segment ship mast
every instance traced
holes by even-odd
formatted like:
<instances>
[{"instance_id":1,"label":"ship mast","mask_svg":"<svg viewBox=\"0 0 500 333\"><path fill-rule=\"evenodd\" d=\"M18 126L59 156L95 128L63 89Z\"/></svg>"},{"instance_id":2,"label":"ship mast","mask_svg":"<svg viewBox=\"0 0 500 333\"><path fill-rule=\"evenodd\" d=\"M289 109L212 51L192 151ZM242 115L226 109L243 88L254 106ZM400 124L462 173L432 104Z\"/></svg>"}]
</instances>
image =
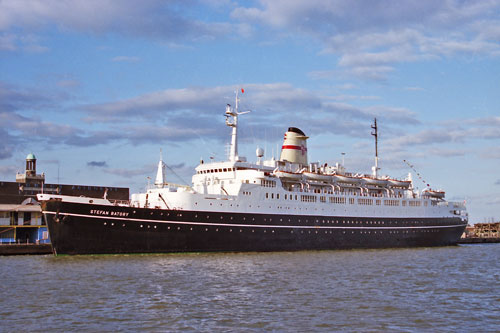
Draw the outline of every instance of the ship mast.
<instances>
[{"instance_id":1,"label":"ship mast","mask_svg":"<svg viewBox=\"0 0 500 333\"><path fill-rule=\"evenodd\" d=\"M231 143L229 160L232 162L239 161L238 150L237 130L238 124L238 116L247 113L251 111L239 112L238 109L239 98L238 97L238 91L236 91L235 104L235 108L231 108L231 105L229 104L226 105L226 110L225 114L226 118L226 125L232 128ZM232 117L232 121L230 121L229 117ZM242 92L245 91L241 88Z\"/></svg>"},{"instance_id":2,"label":"ship mast","mask_svg":"<svg viewBox=\"0 0 500 333\"><path fill-rule=\"evenodd\" d=\"M378 178L378 169L379 171L378 162L378 132L377 121L375 117L374 119L374 124L370 126L373 130L371 134L372 135L374 136L375 140L375 165L372 169L374 178Z\"/></svg>"}]
</instances>

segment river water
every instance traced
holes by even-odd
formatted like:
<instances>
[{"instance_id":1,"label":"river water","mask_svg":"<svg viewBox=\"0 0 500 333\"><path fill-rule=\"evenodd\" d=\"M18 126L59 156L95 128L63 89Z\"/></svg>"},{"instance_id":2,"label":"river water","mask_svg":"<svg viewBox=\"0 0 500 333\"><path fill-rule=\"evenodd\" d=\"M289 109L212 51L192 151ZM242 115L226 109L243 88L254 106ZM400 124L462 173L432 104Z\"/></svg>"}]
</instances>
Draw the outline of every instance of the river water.
<instances>
[{"instance_id":1,"label":"river water","mask_svg":"<svg viewBox=\"0 0 500 333\"><path fill-rule=\"evenodd\" d=\"M436 248L258 253L232 253L143 255L49 256L26 256L0 257L0 331L76 331L80 332L125 331L261 332L352 331L437 332L500 332L500 243Z\"/></svg>"}]
</instances>

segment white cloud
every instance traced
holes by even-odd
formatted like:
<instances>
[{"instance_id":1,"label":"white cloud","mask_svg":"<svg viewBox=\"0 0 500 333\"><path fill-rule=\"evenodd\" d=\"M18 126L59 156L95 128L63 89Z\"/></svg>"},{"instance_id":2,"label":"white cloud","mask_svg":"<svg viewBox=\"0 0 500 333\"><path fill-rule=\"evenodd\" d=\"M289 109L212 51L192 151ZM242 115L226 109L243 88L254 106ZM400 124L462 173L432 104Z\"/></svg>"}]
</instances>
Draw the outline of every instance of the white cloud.
<instances>
[{"instance_id":1,"label":"white cloud","mask_svg":"<svg viewBox=\"0 0 500 333\"><path fill-rule=\"evenodd\" d=\"M332 2L326 2L318 0L305 1L275 0L262 0L259 7L238 7L232 13L232 17L239 20L287 32L291 35L297 32L311 36L323 44L323 53L339 56L338 66L342 67L347 74L371 80L384 80L394 71L396 63L415 62L460 55L500 56L500 46L498 42L500 34L500 1L470 2L446 1L442 2L429 0L419 1L353 1L343 0ZM331 77L335 70L323 70L309 73L313 79L322 79Z\"/></svg>"},{"instance_id":2,"label":"white cloud","mask_svg":"<svg viewBox=\"0 0 500 333\"><path fill-rule=\"evenodd\" d=\"M227 136L222 116L226 103L234 104L234 92L242 86L192 87L180 89L166 89L106 103L75 106L79 116L89 121L83 124L73 116L71 123L61 123L38 116L32 116L30 110L58 109L66 100L32 89L22 89L0 84L0 96L4 111L0 113L0 121L6 128L0 135L5 143L0 150L0 158L11 157L11 148L25 143L25 137L48 143L83 147L118 142L136 145L159 142L179 142L197 140L201 137L216 140L225 140ZM376 116L384 130L385 145L395 153L412 146L426 146L428 153L446 156L460 156L464 154L460 149L445 147L436 148L436 144L467 142L474 139L493 140L500 138L500 117L474 118L449 121L441 124L427 125L424 130L418 131L421 125L418 115L409 108L379 104L377 96L322 95L318 92L299 88L287 83L261 84L243 84L246 92L239 97L241 110L252 110L252 114L245 119L242 140L249 136L260 137L267 131L282 131L284 126L297 126L305 131L316 135L331 134L349 137L366 137L367 129ZM484 157L495 158L495 150L490 149ZM339 86L339 90L355 88L350 86ZM361 100L363 104L373 101L365 106L354 105ZM402 123L405 131L399 130Z\"/></svg>"},{"instance_id":3,"label":"white cloud","mask_svg":"<svg viewBox=\"0 0 500 333\"><path fill-rule=\"evenodd\" d=\"M74 31L99 34L114 33L131 36L145 37L162 40L178 40L186 38L196 40L200 40L228 34L233 31L240 31L247 34L250 28L244 25L235 25L222 21L218 22L211 20L206 22L195 19L189 14L193 9L192 4L184 1L176 0L166 2L159 0L146 0L142 1L128 0L115 1L111 0L46 0L42 1L20 0L2 0L0 4L0 31L7 31L14 28L20 28L25 30L35 32L47 26L54 25L65 31ZM213 6L208 2L197 3L195 10L203 10L202 6Z\"/></svg>"},{"instance_id":4,"label":"white cloud","mask_svg":"<svg viewBox=\"0 0 500 333\"><path fill-rule=\"evenodd\" d=\"M7 177L12 178L14 178L17 171L18 172L19 170L20 169L14 166L6 165L8 166L0 166L0 174Z\"/></svg>"}]
</instances>

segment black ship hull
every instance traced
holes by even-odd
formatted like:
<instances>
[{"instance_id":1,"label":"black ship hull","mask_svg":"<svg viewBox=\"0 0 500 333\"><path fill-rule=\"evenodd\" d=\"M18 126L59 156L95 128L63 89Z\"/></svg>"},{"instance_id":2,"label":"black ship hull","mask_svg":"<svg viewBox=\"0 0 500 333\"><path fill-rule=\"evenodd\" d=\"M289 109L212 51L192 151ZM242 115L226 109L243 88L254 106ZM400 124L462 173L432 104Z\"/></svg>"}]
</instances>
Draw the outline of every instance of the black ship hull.
<instances>
[{"instance_id":1,"label":"black ship hull","mask_svg":"<svg viewBox=\"0 0 500 333\"><path fill-rule=\"evenodd\" d=\"M279 251L375 248L441 246L457 244L467 224L460 217L438 218L396 218L288 215L284 214L260 214L170 210L101 205L65 202L60 200L50 200L42 202L42 208L48 227L54 254L96 254L230 251Z\"/></svg>"}]
</instances>

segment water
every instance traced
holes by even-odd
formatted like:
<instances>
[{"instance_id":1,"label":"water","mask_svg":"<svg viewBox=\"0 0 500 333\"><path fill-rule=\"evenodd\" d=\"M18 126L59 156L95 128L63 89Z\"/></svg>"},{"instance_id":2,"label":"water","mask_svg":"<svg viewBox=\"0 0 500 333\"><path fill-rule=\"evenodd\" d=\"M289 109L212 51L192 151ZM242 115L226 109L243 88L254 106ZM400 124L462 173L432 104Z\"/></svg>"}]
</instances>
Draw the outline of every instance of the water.
<instances>
[{"instance_id":1,"label":"water","mask_svg":"<svg viewBox=\"0 0 500 333\"><path fill-rule=\"evenodd\" d=\"M231 331L246 332L273 331L277 332L334 331L455 332L477 331L486 332L500 331L500 243L437 248L265 253L75 256L56 257L40 256L0 257L0 331L77 331L81 332L110 331L176 331L217 332Z\"/></svg>"}]
</instances>

